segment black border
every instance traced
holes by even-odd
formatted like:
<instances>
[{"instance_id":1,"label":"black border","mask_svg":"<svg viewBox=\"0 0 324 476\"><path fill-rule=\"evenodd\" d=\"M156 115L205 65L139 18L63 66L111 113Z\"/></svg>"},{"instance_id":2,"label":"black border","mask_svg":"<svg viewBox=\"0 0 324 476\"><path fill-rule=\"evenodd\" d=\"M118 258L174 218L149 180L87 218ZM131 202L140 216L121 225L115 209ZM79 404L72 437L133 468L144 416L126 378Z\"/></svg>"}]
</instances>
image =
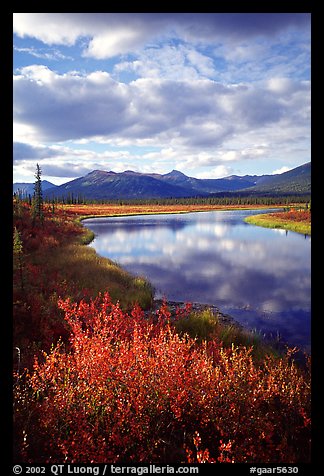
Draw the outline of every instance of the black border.
<instances>
[{"instance_id":1,"label":"black border","mask_svg":"<svg viewBox=\"0 0 324 476\"><path fill-rule=\"evenodd\" d=\"M293 2L275 1L251 2L245 1L217 4L212 5L211 2L199 2L188 6L189 12L198 13L235 13L310 13L312 24L312 147L314 157L312 163L312 304L313 311L312 326L312 371L313 375L312 394L313 432L312 455L312 463L308 465L298 465L300 474L316 474L315 465L321 462L320 447L320 425L319 412L322 396L320 383L322 370L319 338L321 334L319 327L321 316L318 299L318 288L321 284L320 268L315 269L319 262L319 248L320 204L317 200L320 188L320 181L323 177L320 172L319 133L321 118L318 98L321 62L320 55L321 48L320 27L320 2L298 0ZM2 111L3 124L2 163L0 194L0 201L2 222L1 239L1 263L2 277L1 284L2 298L1 315L5 328L5 338L0 346L2 354L0 386L4 399L2 407L4 414L2 418L3 425L2 454L5 461L0 460L0 467L8 459L8 475L12 473L12 385L13 381L11 373L12 365L12 228L12 85L12 48L13 44L12 29L12 13L26 10L26 4L15 2L11 5L10 12L1 12L1 42L2 46L1 77L3 97L5 98L5 107ZM213 469L219 474L250 474L249 468L253 466L266 468L286 465L283 464L271 465L261 463L253 465L248 464L220 465L199 465L199 474L209 473ZM162 6L155 5L155 13L163 12L182 13L183 5L178 7L172 2L171 9L164 1ZM137 13L152 12L152 4L142 6L136 1ZM29 2L28 7L33 11L44 11L45 4L35 6L35 2ZM109 5L109 11L120 12L120 7ZM64 11L75 12L65 4ZM102 6L98 6L97 11L102 11ZM52 474L49 469L45 474Z\"/></svg>"}]
</instances>

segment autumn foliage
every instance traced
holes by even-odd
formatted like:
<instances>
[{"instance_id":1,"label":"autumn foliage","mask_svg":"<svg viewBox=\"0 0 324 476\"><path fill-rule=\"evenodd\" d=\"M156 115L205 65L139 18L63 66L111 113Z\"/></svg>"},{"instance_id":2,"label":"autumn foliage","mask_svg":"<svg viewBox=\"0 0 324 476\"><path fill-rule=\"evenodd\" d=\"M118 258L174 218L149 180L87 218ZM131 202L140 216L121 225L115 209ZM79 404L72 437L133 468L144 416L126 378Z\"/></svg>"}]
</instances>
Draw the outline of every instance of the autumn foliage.
<instances>
[{"instance_id":1,"label":"autumn foliage","mask_svg":"<svg viewBox=\"0 0 324 476\"><path fill-rule=\"evenodd\" d=\"M301 209L303 210L295 209L291 209L291 210L278 213L271 213L267 214L271 217L281 218L279 219L284 220L295 222L298 222L311 223L311 214L310 210Z\"/></svg>"},{"instance_id":2,"label":"autumn foliage","mask_svg":"<svg viewBox=\"0 0 324 476\"><path fill-rule=\"evenodd\" d=\"M21 349L22 366L32 368L35 353L44 350L48 351L52 344L62 337L64 341L68 340L69 330L64 319L64 313L58 308L57 303L59 297L78 300L96 296L99 292L108 290L115 301L119 299L123 307L131 307L137 301L143 306L151 301L152 295L148 283L140 279L136 279L117 265L106 259L99 257L92 248L82 245L86 230L76 220L79 215L74 210L66 210L61 204L44 204L42 211L44 220L35 223L32 206L17 199L14 203L14 219L13 242L14 253L13 274L13 323L14 345Z\"/></svg>"},{"instance_id":3,"label":"autumn foliage","mask_svg":"<svg viewBox=\"0 0 324 476\"><path fill-rule=\"evenodd\" d=\"M123 312L118 304L112 304L109 293L92 300L77 303L61 299L58 304L63 311L70 330L70 344L59 343L41 360L36 360L32 373L17 383L16 396L17 459L30 462L178 462L308 462L310 457L310 385L308 371L297 369L289 353L282 359L267 358L261 365L253 363L251 349L234 347L224 348L217 339L199 343L187 335L179 336L170 321L170 314L165 303L157 313L148 316L136 305L130 313Z\"/></svg>"}]
</instances>

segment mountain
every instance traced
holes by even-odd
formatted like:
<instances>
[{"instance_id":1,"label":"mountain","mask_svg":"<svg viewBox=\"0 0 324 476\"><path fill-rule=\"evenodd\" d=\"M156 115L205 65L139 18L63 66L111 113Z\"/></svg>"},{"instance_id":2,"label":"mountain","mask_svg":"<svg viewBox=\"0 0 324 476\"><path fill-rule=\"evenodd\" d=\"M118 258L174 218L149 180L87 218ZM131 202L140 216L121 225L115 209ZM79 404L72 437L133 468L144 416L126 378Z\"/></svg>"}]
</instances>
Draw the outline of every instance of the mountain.
<instances>
[{"instance_id":1,"label":"mountain","mask_svg":"<svg viewBox=\"0 0 324 476\"><path fill-rule=\"evenodd\" d=\"M34 183L14 183L13 186L13 193L17 193L17 192L24 196L25 195L33 195L34 191ZM42 180L42 190L44 191L53 188L57 187L57 186L50 182L45 180Z\"/></svg>"},{"instance_id":2,"label":"mountain","mask_svg":"<svg viewBox=\"0 0 324 476\"><path fill-rule=\"evenodd\" d=\"M152 176L130 171L119 173L95 170L83 177L73 180L54 189L48 189L46 195L50 197L76 196L81 196L87 199L101 199L105 200L118 199L147 198L165 198L172 197L179 198L192 196L191 192L180 186L166 183Z\"/></svg>"},{"instance_id":3,"label":"mountain","mask_svg":"<svg viewBox=\"0 0 324 476\"><path fill-rule=\"evenodd\" d=\"M311 193L311 162L281 174L269 175L249 175L241 176L233 175L218 179L199 179L187 176L180 171L174 170L166 174L144 174L129 170L119 173L108 171L95 170L82 177L76 179L59 186L55 186L46 181L42 181L44 196L50 198L56 198L68 197L103 200L122 199L178 198L195 197L205 197L226 194L272 194ZM34 184L14 184L14 190L27 190L22 193L33 193ZM31 191L27 192L29 186Z\"/></svg>"},{"instance_id":4,"label":"mountain","mask_svg":"<svg viewBox=\"0 0 324 476\"><path fill-rule=\"evenodd\" d=\"M171 172L160 176L160 180L161 180L178 185L192 191L194 195L197 194L206 194L222 192L237 191L255 185L257 176L246 176L242 177L234 175L219 179L200 179L189 177L182 173L175 170Z\"/></svg>"},{"instance_id":5,"label":"mountain","mask_svg":"<svg viewBox=\"0 0 324 476\"><path fill-rule=\"evenodd\" d=\"M270 193L311 193L311 164L310 162L286 172L279 174L265 176L261 179L258 180L256 185L249 188L248 190L261 193L265 192Z\"/></svg>"},{"instance_id":6,"label":"mountain","mask_svg":"<svg viewBox=\"0 0 324 476\"><path fill-rule=\"evenodd\" d=\"M266 175L248 175L242 176L232 175L224 178L216 179L198 179L186 176L185 174L175 170L165 175L155 176L161 180L181 187L191 191L193 195L205 195L226 193L243 192L285 194L294 193L311 193L311 162L302 165L282 174Z\"/></svg>"}]
</instances>

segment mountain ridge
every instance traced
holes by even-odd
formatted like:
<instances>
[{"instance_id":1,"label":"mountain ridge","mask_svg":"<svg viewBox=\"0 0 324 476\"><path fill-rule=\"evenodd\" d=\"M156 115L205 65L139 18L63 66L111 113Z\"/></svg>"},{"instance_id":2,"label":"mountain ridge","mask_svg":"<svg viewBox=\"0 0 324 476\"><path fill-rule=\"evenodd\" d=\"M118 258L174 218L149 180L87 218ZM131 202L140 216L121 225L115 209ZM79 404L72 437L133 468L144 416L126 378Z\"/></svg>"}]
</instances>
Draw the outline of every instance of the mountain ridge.
<instances>
[{"instance_id":1,"label":"mountain ridge","mask_svg":"<svg viewBox=\"0 0 324 476\"><path fill-rule=\"evenodd\" d=\"M73 195L74 197L79 196L86 199L100 199L104 200L119 199L144 199L206 197L224 193L246 193L250 192L254 194L267 193L280 194L298 193L311 193L311 162L309 162L283 173L271 175L248 175L242 176L234 175L217 179L200 179L188 176L177 170L164 174L150 173L142 173L129 170L122 172L105 171L97 169L90 172L86 175L57 186L43 188L44 196L51 198L61 198Z\"/></svg>"},{"instance_id":2,"label":"mountain ridge","mask_svg":"<svg viewBox=\"0 0 324 476\"><path fill-rule=\"evenodd\" d=\"M18 183L14 183L13 186L13 193L19 193L22 195L33 195L34 191L34 183L24 182L20 182ZM42 189L43 191L47 190L51 188L55 188L58 186L46 180L42 180Z\"/></svg>"}]
</instances>

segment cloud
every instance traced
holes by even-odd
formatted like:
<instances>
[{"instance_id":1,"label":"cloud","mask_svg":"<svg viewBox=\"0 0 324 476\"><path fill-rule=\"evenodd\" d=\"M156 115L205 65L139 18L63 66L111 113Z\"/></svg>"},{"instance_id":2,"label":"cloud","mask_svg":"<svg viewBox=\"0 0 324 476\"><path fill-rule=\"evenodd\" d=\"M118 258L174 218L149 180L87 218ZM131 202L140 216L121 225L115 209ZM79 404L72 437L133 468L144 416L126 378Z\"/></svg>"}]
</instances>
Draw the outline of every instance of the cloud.
<instances>
[{"instance_id":1,"label":"cloud","mask_svg":"<svg viewBox=\"0 0 324 476\"><path fill-rule=\"evenodd\" d=\"M32 145L27 143L15 142L13 144L13 153L14 163L24 160L25 162L30 160L35 161L47 158L51 158L57 156L58 152L54 149L41 145Z\"/></svg>"},{"instance_id":2,"label":"cloud","mask_svg":"<svg viewBox=\"0 0 324 476\"><path fill-rule=\"evenodd\" d=\"M148 42L158 41L162 38L176 36L186 42L218 41L226 35L228 42L232 43L256 37L272 37L282 32L310 28L310 14L296 13L229 13L218 14L162 13L15 13L13 25L15 34L21 37L33 37L49 45L73 45L80 39L87 40L83 55L99 59L109 58L121 54L133 52Z\"/></svg>"},{"instance_id":3,"label":"cloud","mask_svg":"<svg viewBox=\"0 0 324 476\"><path fill-rule=\"evenodd\" d=\"M297 13L279 14L109 13L14 13L15 64L14 89L14 149L15 168L25 178L38 161L47 173L63 177L79 176L95 168L120 171L130 169L146 172L155 171L162 173L177 168L190 175L216 177L240 172L268 173L285 165L292 167L310 160L310 15Z\"/></svg>"},{"instance_id":4,"label":"cloud","mask_svg":"<svg viewBox=\"0 0 324 476\"><path fill-rule=\"evenodd\" d=\"M203 179L220 178L226 177L232 174L232 168L228 167L224 165L219 165L210 169L206 172L204 172L197 174L197 178Z\"/></svg>"},{"instance_id":5,"label":"cloud","mask_svg":"<svg viewBox=\"0 0 324 476\"><path fill-rule=\"evenodd\" d=\"M33 65L22 69L20 75L15 76L14 87L14 118L19 123L26 123L38 130L39 137L43 140L61 141L100 135L112 134L120 128L121 124L126 127L130 118L128 98L124 86L111 79L109 74L105 72L92 73L86 76L72 72L60 76L44 66Z\"/></svg>"},{"instance_id":6,"label":"cloud","mask_svg":"<svg viewBox=\"0 0 324 476\"><path fill-rule=\"evenodd\" d=\"M265 158L271 154L272 152L268 146L255 144L254 146L250 146L245 148L241 147L236 149L228 149L224 148L217 150L199 152L189 151L186 155L186 159L180 162L183 169L199 167L208 168L208 171L199 173L196 177L203 178L217 178L232 174L233 170L232 166L227 165L230 163L239 163L243 161L247 161Z\"/></svg>"},{"instance_id":7,"label":"cloud","mask_svg":"<svg viewBox=\"0 0 324 476\"><path fill-rule=\"evenodd\" d=\"M144 78L161 78L175 80L194 80L202 78L213 78L215 74L213 59L207 55L203 54L191 47L183 45L172 45L168 44L160 47L148 48L138 53L135 60L131 61L123 61L115 65L114 71L117 75L121 72L127 71Z\"/></svg>"},{"instance_id":8,"label":"cloud","mask_svg":"<svg viewBox=\"0 0 324 476\"><path fill-rule=\"evenodd\" d=\"M84 57L90 57L98 59L104 59L112 57L132 51L138 47L143 45L146 38L146 35L135 29L131 29L123 27L114 28L109 31L95 35L90 41L83 53Z\"/></svg>"},{"instance_id":9,"label":"cloud","mask_svg":"<svg viewBox=\"0 0 324 476\"><path fill-rule=\"evenodd\" d=\"M49 176L56 177L73 178L83 176L92 171L93 168L86 166L80 166L75 163L66 161L62 164L51 164L47 163L42 166L42 171L44 175Z\"/></svg>"},{"instance_id":10,"label":"cloud","mask_svg":"<svg viewBox=\"0 0 324 476\"><path fill-rule=\"evenodd\" d=\"M73 45L79 37L90 33L90 28L86 26L85 17L80 16L80 14L40 13L13 13L13 30L16 35L22 38L27 37L32 37L37 39L48 45Z\"/></svg>"},{"instance_id":11,"label":"cloud","mask_svg":"<svg viewBox=\"0 0 324 476\"><path fill-rule=\"evenodd\" d=\"M135 164L142 158L145 164L146 158L150 161L152 158L148 153L148 157L137 155L135 152L131 155L129 151L121 149L113 150L107 144L107 148L101 152L91 149L91 144L86 148L79 149L74 146L53 145L47 146L40 144L34 144L18 142L14 142L13 145L14 170L24 175L35 171L36 163L40 164L44 175L48 177L64 177L66 178L83 176L95 169L108 170L112 170L119 172L131 169L137 171L148 172L152 171L149 165L145 165L139 166ZM161 159L169 157L169 151L162 151L154 157L158 165ZM161 166L157 165L157 171ZM162 167L161 171L165 171Z\"/></svg>"},{"instance_id":12,"label":"cloud","mask_svg":"<svg viewBox=\"0 0 324 476\"><path fill-rule=\"evenodd\" d=\"M284 166L279 169L274 170L272 173L273 175L278 174L280 174L286 172L290 170L290 168L286 166Z\"/></svg>"},{"instance_id":13,"label":"cloud","mask_svg":"<svg viewBox=\"0 0 324 476\"><path fill-rule=\"evenodd\" d=\"M165 21L164 15L141 14L86 13L15 13L13 17L13 25L14 33L20 37L33 37L49 45L65 45L70 46L75 45L78 40L82 39L84 44L83 55L99 59L107 58L132 51L142 44L151 36L156 36L156 32L162 28Z\"/></svg>"},{"instance_id":14,"label":"cloud","mask_svg":"<svg viewBox=\"0 0 324 476\"><path fill-rule=\"evenodd\" d=\"M182 25L187 37L192 38L199 38L218 39L225 34L232 42L235 38L240 41L256 37L272 37L277 34L292 29L299 29L310 25L310 14L286 13L242 13L223 13L219 14L207 14L203 16L199 15L191 14L183 18Z\"/></svg>"},{"instance_id":15,"label":"cloud","mask_svg":"<svg viewBox=\"0 0 324 476\"><path fill-rule=\"evenodd\" d=\"M14 169L23 174L27 172L35 172L36 163L41 163L42 173L48 177L63 177L65 178L83 175L93 170L91 162L91 152L82 150L74 150L66 147L54 146L45 146L41 144L33 144L18 142L13 142L13 159ZM73 159L77 159L77 163L72 162Z\"/></svg>"},{"instance_id":16,"label":"cloud","mask_svg":"<svg viewBox=\"0 0 324 476\"><path fill-rule=\"evenodd\" d=\"M20 53L26 53L34 57L47 60L52 60L56 61L63 60L69 60L73 61L73 57L65 55L62 53L57 49L45 50L44 48L40 49L40 48L37 49L33 47L20 47L14 46L14 51L16 51Z\"/></svg>"},{"instance_id":17,"label":"cloud","mask_svg":"<svg viewBox=\"0 0 324 476\"><path fill-rule=\"evenodd\" d=\"M41 142L95 139L117 144L133 145L142 141L157 146L196 150L196 153L211 150L217 151L217 161L223 161L259 157L270 150L258 145L267 141L266 136L271 131L283 140L291 139L299 141L298 137L308 138L310 116L310 86L308 82L297 82L279 79L250 85L224 85L208 79L192 80L167 80L155 78L141 78L128 84L121 83L113 79L109 73L101 71L84 74L73 72L58 74L44 66L34 65L20 69L20 74L14 76L14 119L21 127L25 124L33 129L35 141ZM258 131L260 136L256 141L250 137ZM231 146L229 142L236 139L240 146ZM26 142L20 137L20 142Z\"/></svg>"}]
</instances>

